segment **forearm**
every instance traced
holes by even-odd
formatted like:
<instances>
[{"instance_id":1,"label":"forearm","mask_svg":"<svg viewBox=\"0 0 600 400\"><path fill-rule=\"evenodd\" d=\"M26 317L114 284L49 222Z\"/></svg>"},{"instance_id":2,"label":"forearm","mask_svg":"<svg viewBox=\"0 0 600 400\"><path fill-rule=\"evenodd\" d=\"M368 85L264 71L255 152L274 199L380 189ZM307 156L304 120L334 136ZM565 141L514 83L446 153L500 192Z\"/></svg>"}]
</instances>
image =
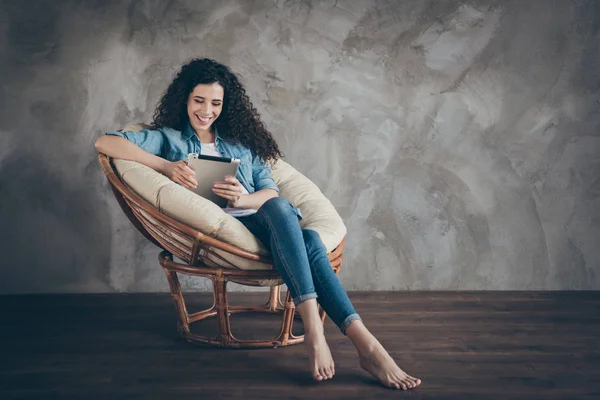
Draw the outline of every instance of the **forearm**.
<instances>
[{"instance_id":1,"label":"forearm","mask_svg":"<svg viewBox=\"0 0 600 400\"><path fill-rule=\"evenodd\" d=\"M168 161L151 153L146 152L136 145L121 137L108 135L105 135L98 138L95 143L95 147L99 153L100 152L114 158L135 161L145 165L159 172L163 173L166 165Z\"/></svg>"},{"instance_id":2,"label":"forearm","mask_svg":"<svg viewBox=\"0 0 600 400\"><path fill-rule=\"evenodd\" d=\"M271 189L263 189L254 193L246 195L241 196L235 207L242 208L253 209L257 210L268 200L275 197L278 197L278 191Z\"/></svg>"}]
</instances>

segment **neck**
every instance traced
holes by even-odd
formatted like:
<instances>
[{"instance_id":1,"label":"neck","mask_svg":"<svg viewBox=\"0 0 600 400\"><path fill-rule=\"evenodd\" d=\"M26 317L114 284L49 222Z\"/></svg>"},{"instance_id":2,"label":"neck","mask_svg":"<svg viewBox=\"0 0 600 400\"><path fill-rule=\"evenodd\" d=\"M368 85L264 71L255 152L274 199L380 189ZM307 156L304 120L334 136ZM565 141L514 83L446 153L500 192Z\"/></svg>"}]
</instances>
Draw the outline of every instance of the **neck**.
<instances>
[{"instance_id":1,"label":"neck","mask_svg":"<svg viewBox=\"0 0 600 400\"><path fill-rule=\"evenodd\" d=\"M215 140L215 134L209 129L210 130L202 131L196 131L196 133L200 141L200 142L207 143L213 143Z\"/></svg>"}]
</instances>

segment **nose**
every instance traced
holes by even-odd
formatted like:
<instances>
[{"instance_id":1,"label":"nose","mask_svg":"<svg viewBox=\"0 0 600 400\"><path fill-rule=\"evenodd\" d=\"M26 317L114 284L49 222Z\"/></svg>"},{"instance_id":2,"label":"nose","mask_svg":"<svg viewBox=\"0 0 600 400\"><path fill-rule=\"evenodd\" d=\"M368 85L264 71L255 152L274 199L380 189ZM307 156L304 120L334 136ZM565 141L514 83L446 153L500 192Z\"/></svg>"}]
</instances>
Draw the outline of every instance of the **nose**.
<instances>
[{"instance_id":1,"label":"nose","mask_svg":"<svg viewBox=\"0 0 600 400\"><path fill-rule=\"evenodd\" d=\"M204 115L212 115L212 111L213 107L212 104L206 102L200 105L200 112Z\"/></svg>"}]
</instances>

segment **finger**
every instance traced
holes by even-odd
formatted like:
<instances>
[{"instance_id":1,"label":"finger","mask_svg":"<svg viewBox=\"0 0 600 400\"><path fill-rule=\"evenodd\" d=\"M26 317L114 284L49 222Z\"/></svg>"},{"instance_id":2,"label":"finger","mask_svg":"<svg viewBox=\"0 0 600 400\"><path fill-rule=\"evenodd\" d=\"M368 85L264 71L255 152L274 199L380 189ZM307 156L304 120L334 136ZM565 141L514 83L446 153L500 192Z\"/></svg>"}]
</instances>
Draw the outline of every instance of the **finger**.
<instances>
[{"instance_id":1,"label":"finger","mask_svg":"<svg viewBox=\"0 0 600 400\"><path fill-rule=\"evenodd\" d=\"M213 192L221 197L225 198L232 201L234 201L240 196L235 195L231 195L231 194L221 190L213 188Z\"/></svg>"},{"instance_id":2,"label":"finger","mask_svg":"<svg viewBox=\"0 0 600 400\"><path fill-rule=\"evenodd\" d=\"M230 190L225 190L221 189L213 188L213 192L218 194L219 196L223 196L223 197L227 196L227 198L236 199L241 196L239 192L233 192Z\"/></svg>"},{"instance_id":3,"label":"finger","mask_svg":"<svg viewBox=\"0 0 600 400\"><path fill-rule=\"evenodd\" d=\"M179 177L182 180L187 182L193 186L197 186L197 180L192 177L188 175L184 174L180 174Z\"/></svg>"},{"instance_id":4,"label":"finger","mask_svg":"<svg viewBox=\"0 0 600 400\"><path fill-rule=\"evenodd\" d=\"M213 188L213 191L217 191L220 193L227 194L225 195L232 196L240 196L241 193L239 191L231 190L220 188Z\"/></svg>"},{"instance_id":5,"label":"finger","mask_svg":"<svg viewBox=\"0 0 600 400\"><path fill-rule=\"evenodd\" d=\"M238 182L237 178L230 176L225 176L224 180L226 181L224 182L229 182L235 184L235 185L239 184L239 180Z\"/></svg>"},{"instance_id":6,"label":"finger","mask_svg":"<svg viewBox=\"0 0 600 400\"><path fill-rule=\"evenodd\" d=\"M181 171L183 173L185 173L189 175L195 176L195 171L187 164L183 162L177 164L177 169Z\"/></svg>"},{"instance_id":7,"label":"finger","mask_svg":"<svg viewBox=\"0 0 600 400\"><path fill-rule=\"evenodd\" d=\"M242 193L241 187L237 186L227 183L217 183L212 186L215 188L223 189L225 190L229 190L238 193Z\"/></svg>"},{"instance_id":8,"label":"finger","mask_svg":"<svg viewBox=\"0 0 600 400\"><path fill-rule=\"evenodd\" d=\"M197 187L197 183L195 179L191 179L183 174L178 174L180 175L176 175L176 181L181 184L184 185L189 188L193 188Z\"/></svg>"},{"instance_id":9,"label":"finger","mask_svg":"<svg viewBox=\"0 0 600 400\"><path fill-rule=\"evenodd\" d=\"M187 167L190 168L187 160L182 160L178 162L177 163L177 168L184 169Z\"/></svg>"},{"instance_id":10,"label":"finger","mask_svg":"<svg viewBox=\"0 0 600 400\"><path fill-rule=\"evenodd\" d=\"M225 199L232 203L235 202L235 198L232 198L229 196L222 195L218 193L214 193L220 197Z\"/></svg>"},{"instance_id":11,"label":"finger","mask_svg":"<svg viewBox=\"0 0 600 400\"><path fill-rule=\"evenodd\" d=\"M187 180L191 182L195 185L197 185L197 182L195 178L195 174L192 170L191 174L189 171L180 168L175 171L175 175L178 176L183 177Z\"/></svg>"},{"instance_id":12,"label":"finger","mask_svg":"<svg viewBox=\"0 0 600 400\"><path fill-rule=\"evenodd\" d=\"M189 189L195 189L196 187L196 186L192 184L187 181L179 181L181 182L176 182L178 183L182 186Z\"/></svg>"},{"instance_id":13,"label":"finger","mask_svg":"<svg viewBox=\"0 0 600 400\"><path fill-rule=\"evenodd\" d=\"M187 181L179 180L175 180L173 181L181 185L182 187L190 189L194 189L195 187L188 182Z\"/></svg>"},{"instance_id":14,"label":"finger","mask_svg":"<svg viewBox=\"0 0 600 400\"><path fill-rule=\"evenodd\" d=\"M242 188L239 186L235 186L228 183L225 184L221 183L217 183L213 185L213 188L225 190L228 190L234 193L242 194Z\"/></svg>"},{"instance_id":15,"label":"finger","mask_svg":"<svg viewBox=\"0 0 600 400\"><path fill-rule=\"evenodd\" d=\"M237 185L233 182L227 181L228 180L225 180L221 181L213 182L216 184L226 185L231 186L235 186Z\"/></svg>"}]
</instances>

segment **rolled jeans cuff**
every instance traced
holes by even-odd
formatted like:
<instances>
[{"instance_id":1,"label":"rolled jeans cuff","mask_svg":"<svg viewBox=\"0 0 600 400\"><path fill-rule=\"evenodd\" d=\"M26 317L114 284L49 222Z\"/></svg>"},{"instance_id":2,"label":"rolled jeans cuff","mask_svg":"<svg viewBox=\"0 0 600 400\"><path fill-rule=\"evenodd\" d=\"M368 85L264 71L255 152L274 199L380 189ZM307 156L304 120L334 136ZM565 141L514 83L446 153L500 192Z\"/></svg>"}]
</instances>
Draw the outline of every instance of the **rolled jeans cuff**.
<instances>
[{"instance_id":1,"label":"rolled jeans cuff","mask_svg":"<svg viewBox=\"0 0 600 400\"><path fill-rule=\"evenodd\" d=\"M311 292L313 293L303 294L305 295L300 295L292 299L294 303L295 306L297 306L303 302L310 299L316 298L318 297L316 292Z\"/></svg>"},{"instance_id":2,"label":"rolled jeans cuff","mask_svg":"<svg viewBox=\"0 0 600 400\"><path fill-rule=\"evenodd\" d=\"M346 335L346 330L350 323L356 320L361 320L361 318L358 313L353 313L344 319L344 320L341 324L340 329L343 334Z\"/></svg>"}]
</instances>

